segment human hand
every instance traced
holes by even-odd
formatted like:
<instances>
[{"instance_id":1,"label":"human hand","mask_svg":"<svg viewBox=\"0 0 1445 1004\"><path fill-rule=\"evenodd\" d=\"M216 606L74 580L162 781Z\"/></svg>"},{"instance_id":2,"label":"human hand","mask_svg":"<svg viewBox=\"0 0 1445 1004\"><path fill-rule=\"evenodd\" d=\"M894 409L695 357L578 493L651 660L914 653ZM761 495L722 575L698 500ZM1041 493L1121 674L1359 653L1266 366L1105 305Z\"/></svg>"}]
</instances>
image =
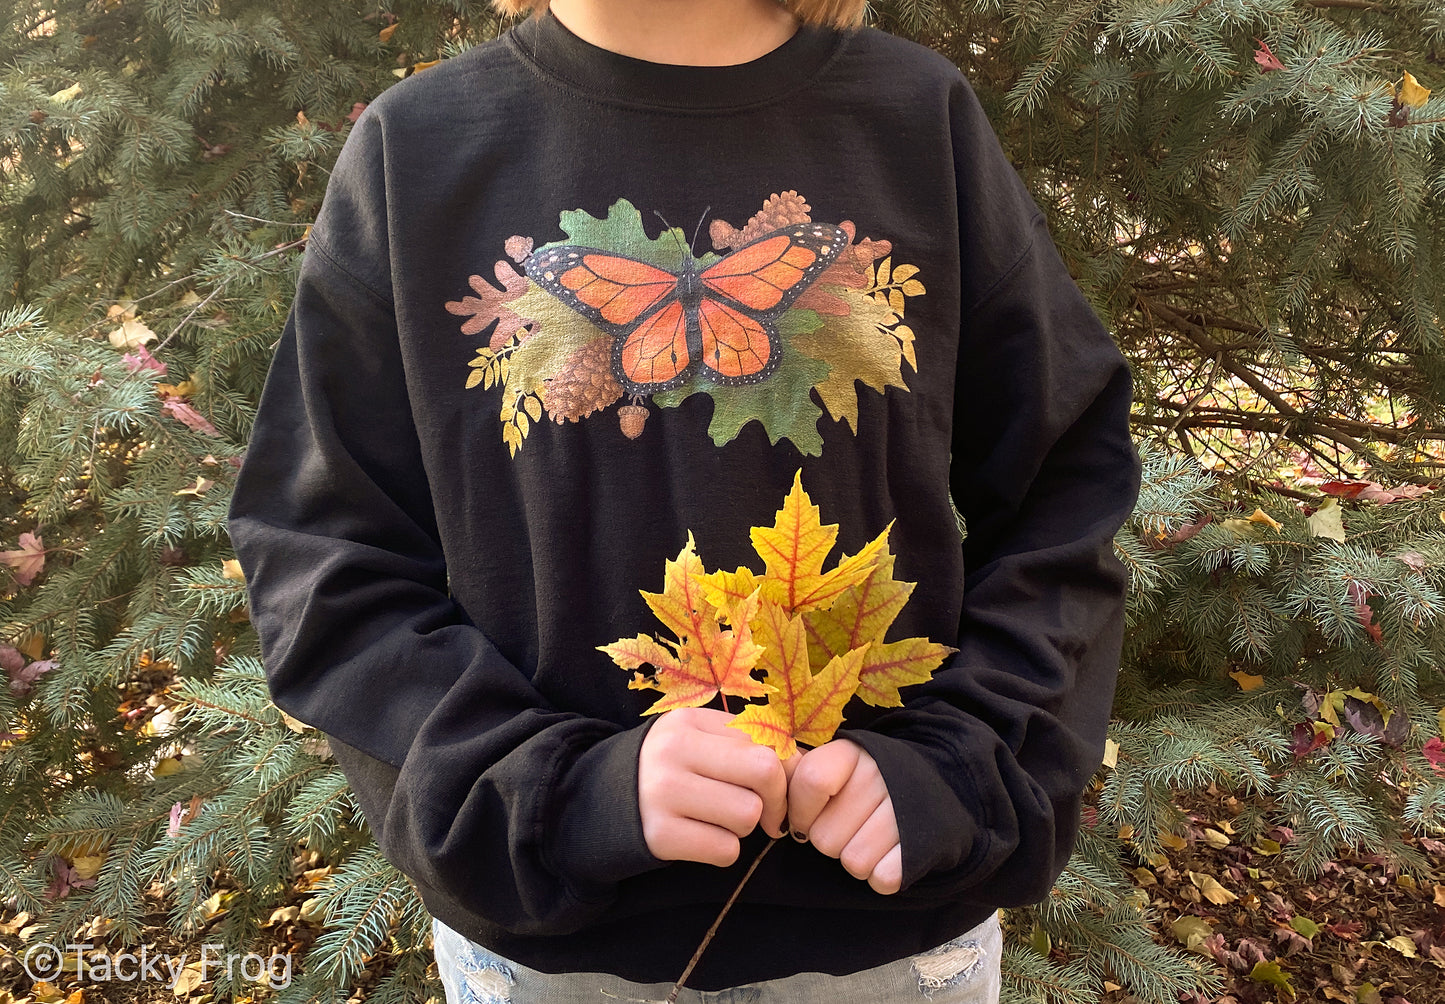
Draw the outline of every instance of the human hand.
<instances>
[{"instance_id":1,"label":"human hand","mask_svg":"<svg viewBox=\"0 0 1445 1004\"><path fill-rule=\"evenodd\" d=\"M664 712L653 725L641 745L638 769L638 794L644 837L649 851L660 860L688 860L725 867L738 860L740 840L760 824L769 836L780 837L787 808L787 777L773 750L756 744L741 730L727 726L734 716L716 709L692 708Z\"/></svg>"},{"instance_id":2,"label":"human hand","mask_svg":"<svg viewBox=\"0 0 1445 1004\"><path fill-rule=\"evenodd\" d=\"M830 857L838 858L847 872L882 894L897 893L902 885L901 845L892 803L883 777L872 757L859 745L846 739L834 739L793 759L788 765L788 819L791 830Z\"/></svg>"}]
</instances>

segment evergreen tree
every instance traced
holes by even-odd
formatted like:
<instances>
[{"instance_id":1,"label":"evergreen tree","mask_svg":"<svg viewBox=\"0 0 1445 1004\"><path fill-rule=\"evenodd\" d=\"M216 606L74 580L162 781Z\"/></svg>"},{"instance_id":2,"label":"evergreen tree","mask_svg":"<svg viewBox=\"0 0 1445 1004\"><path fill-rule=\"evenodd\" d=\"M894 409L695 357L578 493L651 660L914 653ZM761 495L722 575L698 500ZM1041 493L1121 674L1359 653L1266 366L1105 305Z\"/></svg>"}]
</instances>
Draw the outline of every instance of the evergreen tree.
<instances>
[{"instance_id":1,"label":"evergreen tree","mask_svg":"<svg viewBox=\"0 0 1445 1004\"><path fill-rule=\"evenodd\" d=\"M1284 824L1295 836L1280 852L1308 874L1351 845L1420 866L1403 835L1445 826L1445 789L1431 759L1440 730L1445 528L1426 482L1437 476L1445 394L1441 339L1445 104L1421 90L1440 85L1445 19L1434 0L1130 0L1106 4L1076 0L875 3L875 22L943 50L968 72L1079 280L1136 365L1139 437L1148 447L1145 494L1117 544L1134 577L1111 757L1074 859L1046 904L1011 913L1005 982L1012 1000L1093 1001L1107 979L1154 1003L1212 986L1213 961L1158 944L1126 870L1147 863L1184 824L1179 794L1215 785L1242 795L1234 830L1251 842ZM328 867L307 910L326 924L281 1000L344 1000L365 966L387 970L367 998L413 1000L441 989L427 977L429 921L408 882L380 858L345 782L315 730L285 718L270 702L224 526L230 486L326 177L358 102L503 28L484 3L207 0L17 2L0 42L0 480L8 574L0 604L0 659L13 681L0 695L0 893L61 939L83 928L134 947L149 894L163 892L178 936L223 910L218 933L237 952L267 945L265 924L312 868ZM1326 505L1326 476L1353 483L1361 498Z\"/></svg>"}]
</instances>

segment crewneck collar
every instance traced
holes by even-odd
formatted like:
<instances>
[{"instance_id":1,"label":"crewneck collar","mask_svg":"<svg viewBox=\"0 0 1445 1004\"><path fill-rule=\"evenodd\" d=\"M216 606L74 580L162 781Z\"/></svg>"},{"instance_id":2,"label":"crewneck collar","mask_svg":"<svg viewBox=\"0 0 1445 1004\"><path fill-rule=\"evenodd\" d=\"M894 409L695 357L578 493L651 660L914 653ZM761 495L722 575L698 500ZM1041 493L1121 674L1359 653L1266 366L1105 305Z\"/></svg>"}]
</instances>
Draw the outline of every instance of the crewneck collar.
<instances>
[{"instance_id":1,"label":"crewneck collar","mask_svg":"<svg viewBox=\"0 0 1445 1004\"><path fill-rule=\"evenodd\" d=\"M843 31L804 24L784 43L756 59L740 64L720 66L699 66L658 63L616 53L579 38L549 10L515 25L505 35L515 53L539 73L596 101L662 109L732 110L774 101L808 84L840 52L847 36Z\"/></svg>"}]
</instances>

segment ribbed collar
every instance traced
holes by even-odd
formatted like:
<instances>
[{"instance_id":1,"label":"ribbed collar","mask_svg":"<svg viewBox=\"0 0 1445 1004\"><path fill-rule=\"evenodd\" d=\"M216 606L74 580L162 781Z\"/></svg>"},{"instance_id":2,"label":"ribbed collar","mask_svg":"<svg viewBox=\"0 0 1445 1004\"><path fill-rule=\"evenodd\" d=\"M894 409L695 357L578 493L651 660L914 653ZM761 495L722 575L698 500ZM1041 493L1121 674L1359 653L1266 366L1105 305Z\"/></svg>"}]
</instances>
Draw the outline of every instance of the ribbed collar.
<instances>
[{"instance_id":1,"label":"ribbed collar","mask_svg":"<svg viewBox=\"0 0 1445 1004\"><path fill-rule=\"evenodd\" d=\"M841 51L848 33L803 24L786 42L762 56L745 63L725 66L695 66L657 63L619 54L585 41L560 22L549 10L539 17L530 17L507 31L506 38L517 55L543 75L594 100L659 109L734 110L774 101L808 84Z\"/></svg>"}]
</instances>

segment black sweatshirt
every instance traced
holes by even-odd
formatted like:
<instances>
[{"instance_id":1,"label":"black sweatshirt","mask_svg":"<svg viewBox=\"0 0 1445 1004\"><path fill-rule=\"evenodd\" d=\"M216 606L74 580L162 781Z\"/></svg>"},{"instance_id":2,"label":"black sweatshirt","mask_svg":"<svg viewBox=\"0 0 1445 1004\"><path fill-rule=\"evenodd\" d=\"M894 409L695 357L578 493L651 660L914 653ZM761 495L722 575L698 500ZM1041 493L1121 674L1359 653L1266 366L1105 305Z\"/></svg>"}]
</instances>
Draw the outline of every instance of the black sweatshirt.
<instances>
[{"instance_id":1,"label":"black sweatshirt","mask_svg":"<svg viewBox=\"0 0 1445 1004\"><path fill-rule=\"evenodd\" d=\"M777 50L739 67L655 65L593 47L547 14L399 83L364 109L331 176L235 490L229 521L276 705L327 734L385 856L414 881L433 915L496 952L540 971L603 971L646 982L675 979L766 835L755 830L734 867L657 861L641 835L635 771L652 700L596 647L658 627L638 591L656 591L691 530L706 568L761 567L748 528L771 523L796 475L839 537L828 566L888 525L896 578L918 583L888 639L920 635L959 650L895 709L851 705L841 732L876 759L894 803L903 854L903 890L882 896L813 847L784 840L764 859L688 985L707 990L812 970L844 975L931 948L977 924L996 908L1041 900L1066 862L1077 833L1081 792L1100 762L1121 642L1124 571L1111 542L1137 496L1139 465L1126 428L1131 386L1127 364L1073 282L965 79L943 56L880 31L803 28ZM949 494L968 524L961 542Z\"/></svg>"}]
</instances>

